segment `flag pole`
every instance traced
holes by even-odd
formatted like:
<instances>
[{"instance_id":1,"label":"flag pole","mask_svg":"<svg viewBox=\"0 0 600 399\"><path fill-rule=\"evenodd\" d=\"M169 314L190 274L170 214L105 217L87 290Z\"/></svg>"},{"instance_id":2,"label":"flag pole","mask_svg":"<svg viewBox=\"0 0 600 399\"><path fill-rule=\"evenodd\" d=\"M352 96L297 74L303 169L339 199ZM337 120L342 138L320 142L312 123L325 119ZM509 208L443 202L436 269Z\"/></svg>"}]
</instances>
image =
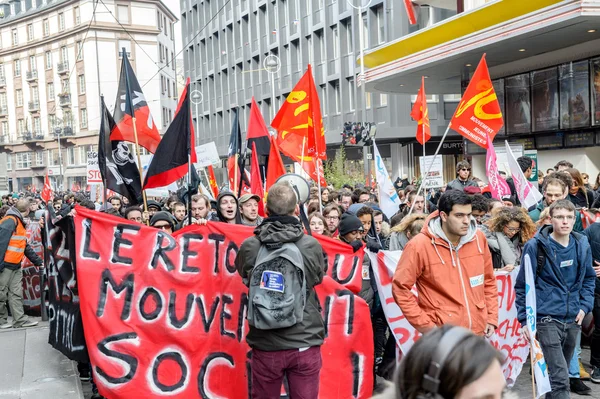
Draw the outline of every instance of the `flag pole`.
<instances>
[{"instance_id":1,"label":"flag pole","mask_svg":"<svg viewBox=\"0 0 600 399\"><path fill-rule=\"evenodd\" d=\"M192 179L192 168L191 155L191 151L192 150L188 149L188 183L187 203L188 213L188 224L191 225L192 223L191 201ZM188 138L188 142L189 144L189 140Z\"/></svg>"},{"instance_id":2,"label":"flag pole","mask_svg":"<svg viewBox=\"0 0 600 399\"><path fill-rule=\"evenodd\" d=\"M424 182L425 184L425 178L422 176L428 176L437 157L438 156L444 141L451 127L451 123L450 122L443 136L442 137L426 173L424 175L422 174L421 184L420 184L415 197L419 196L423 188ZM416 201L413 201L413 202L409 211L408 216L412 213Z\"/></svg>"},{"instance_id":3,"label":"flag pole","mask_svg":"<svg viewBox=\"0 0 600 399\"><path fill-rule=\"evenodd\" d=\"M139 150L139 144L136 123L136 117L133 115L132 119L136 150L136 154L138 163L138 168L142 190L143 206L144 213L148 212L147 204L147 200L145 191L143 187L144 187L141 158ZM147 220L145 225L149 225L149 221Z\"/></svg>"},{"instance_id":4,"label":"flag pole","mask_svg":"<svg viewBox=\"0 0 600 399\"><path fill-rule=\"evenodd\" d=\"M301 154L301 169L303 169L304 159L305 146L306 142L306 137L303 137L302 151Z\"/></svg>"},{"instance_id":5,"label":"flag pole","mask_svg":"<svg viewBox=\"0 0 600 399\"><path fill-rule=\"evenodd\" d=\"M425 137L425 128L424 123L423 121L422 129L423 149L423 163L424 167L426 163L426 156ZM427 212L427 203L426 192L424 195L424 210L426 214ZM427 173L422 181L422 183L427 179L428 175Z\"/></svg>"}]
</instances>

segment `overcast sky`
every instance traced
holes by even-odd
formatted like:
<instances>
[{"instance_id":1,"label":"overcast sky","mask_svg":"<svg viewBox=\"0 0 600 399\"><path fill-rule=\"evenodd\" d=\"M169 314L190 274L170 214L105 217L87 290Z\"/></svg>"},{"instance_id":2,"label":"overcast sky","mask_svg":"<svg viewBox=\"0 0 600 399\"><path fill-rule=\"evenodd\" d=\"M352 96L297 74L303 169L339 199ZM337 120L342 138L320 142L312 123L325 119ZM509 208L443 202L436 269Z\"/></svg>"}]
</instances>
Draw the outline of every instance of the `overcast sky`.
<instances>
[{"instance_id":1,"label":"overcast sky","mask_svg":"<svg viewBox=\"0 0 600 399\"><path fill-rule=\"evenodd\" d=\"M181 19L180 10L180 0L162 0L165 5L176 15L178 19ZM182 49L181 28L181 24L182 23L178 22L175 27L176 54Z\"/></svg>"}]
</instances>

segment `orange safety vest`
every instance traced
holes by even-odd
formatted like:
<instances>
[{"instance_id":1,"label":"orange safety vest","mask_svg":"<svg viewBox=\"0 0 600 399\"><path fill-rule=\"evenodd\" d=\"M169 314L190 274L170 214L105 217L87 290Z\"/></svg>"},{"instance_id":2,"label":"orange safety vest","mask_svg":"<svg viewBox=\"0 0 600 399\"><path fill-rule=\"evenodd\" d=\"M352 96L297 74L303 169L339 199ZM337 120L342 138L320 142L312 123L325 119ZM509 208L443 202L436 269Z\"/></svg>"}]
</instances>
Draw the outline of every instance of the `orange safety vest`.
<instances>
[{"instance_id":1,"label":"orange safety vest","mask_svg":"<svg viewBox=\"0 0 600 399\"><path fill-rule=\"evenodd\" d=\"M11 218L15 220L16 226L15 230L10 239L6 252L4 256L4 262L11 264L20 264L23 258L27 242L26 229L25 227L17 217L10 215L6 215L0 222L1 225L7 218Z\"/></svg>"}]
</instances>

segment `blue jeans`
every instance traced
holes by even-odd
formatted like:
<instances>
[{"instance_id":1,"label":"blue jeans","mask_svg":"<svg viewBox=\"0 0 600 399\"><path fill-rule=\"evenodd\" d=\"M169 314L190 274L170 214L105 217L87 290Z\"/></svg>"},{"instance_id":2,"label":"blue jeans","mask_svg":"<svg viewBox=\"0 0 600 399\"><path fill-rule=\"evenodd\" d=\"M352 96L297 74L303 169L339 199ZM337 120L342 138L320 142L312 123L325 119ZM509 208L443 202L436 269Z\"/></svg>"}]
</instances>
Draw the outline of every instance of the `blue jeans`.
<instances>
[{"instance_id":1,"label":"blue jeans","mask_svg":"<svg viewBox=\"0 0 600 399\"><path fill-rule=\"evenodd\" d=\"M552 391L546 395L546 399L570 399L569 371L569 363L574 354L577 338L581 331L581 327L575 323L563 323L548 317L544 317L537 323L537 338L539 342L547 364Z\"/></svg>"},{"instance_id":2,"label":"blue jeans","mask_svg":"<svg viewBox=\"0 0 600 399\"><path fill-rule=\"evenodd\" d=\"M579 362L581 351L581 331L577 336L576 342L576 346L573 355L569 364L569 378L580 378L580 371Z\"/></svg>"}]
</instances>

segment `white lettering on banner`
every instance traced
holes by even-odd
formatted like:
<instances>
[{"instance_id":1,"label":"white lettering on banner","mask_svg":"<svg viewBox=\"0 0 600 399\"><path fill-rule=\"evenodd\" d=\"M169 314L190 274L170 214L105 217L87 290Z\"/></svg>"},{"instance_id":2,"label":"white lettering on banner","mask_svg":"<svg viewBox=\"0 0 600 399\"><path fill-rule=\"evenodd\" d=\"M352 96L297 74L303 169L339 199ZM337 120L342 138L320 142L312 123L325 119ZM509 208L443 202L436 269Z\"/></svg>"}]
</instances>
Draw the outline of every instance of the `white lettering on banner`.
<instances>
[{"instance_id":1,"label":"white lettering on banner","mask_svg":"<svg viewBox=\"0 0 600 399\"><path fill-rule=\"evenodd\" d=\"M495 333L489 340L491 344L503 354L506 360L503 366L503 372L509 387L513 385L521 371L529 353L529 344L521 333L521 326L517 319L517 312L515 303L516 295L514 288L514 284L520 268L516 267L511 273L503 272L496 272L496 279L498 286L499 313L498 326ZM380 251L376 254L366 251L370 258L374 278L377 284L378 292L389 327L395 337L400 351L406 354L421 335L406 319L394 299L392 292L392 278L401 255L402 251ZM474 279L483 281L484 275L471 278L471 285L473 286ZM412 292L417 296L419 296L414 286Z\"/></svg>"},{"instance_id":2,"label":"white lettering on banner","mask_svg":"<svg viewBox=\"0 0 600 399\"><path fill-rule=\"evenodd\" d=\"M475 123L488 132L488 134L493 135L495 135L495 131L488 126L479 119L474 116L471 116L470 120Z\"/></svg>"}]
</instances>

